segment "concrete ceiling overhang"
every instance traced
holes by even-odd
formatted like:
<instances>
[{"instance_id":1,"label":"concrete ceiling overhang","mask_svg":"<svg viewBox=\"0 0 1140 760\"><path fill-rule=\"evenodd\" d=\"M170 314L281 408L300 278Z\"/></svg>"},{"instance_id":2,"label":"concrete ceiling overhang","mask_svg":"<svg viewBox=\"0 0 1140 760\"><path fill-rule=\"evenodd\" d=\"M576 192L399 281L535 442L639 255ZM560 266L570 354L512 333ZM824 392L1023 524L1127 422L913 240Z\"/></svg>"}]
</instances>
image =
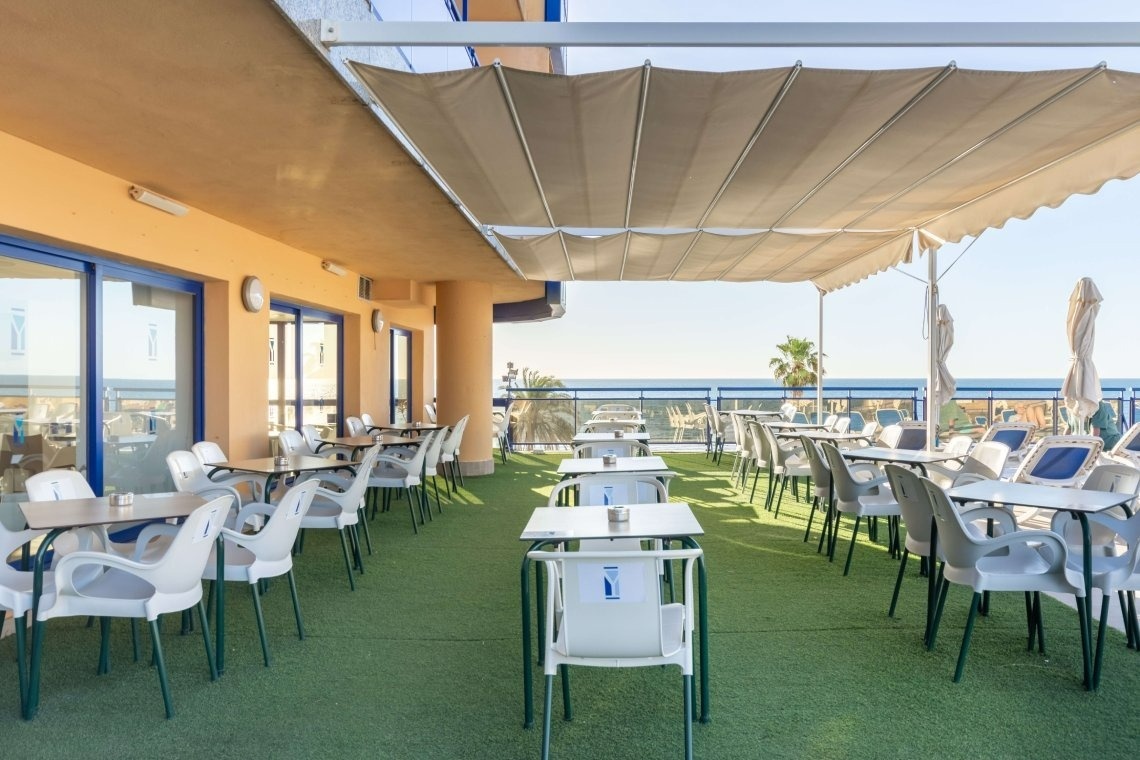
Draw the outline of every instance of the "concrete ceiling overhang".
<instances>
[{"instance_id":1,"label":"concrete ceiling overhang","mask_svg":"<svg viewBox=\"0 0 1140 760\"><path fill-rule=\"evenodd\" d=\"M496 301L531 296L543 285L520 280L272 2L108 0L83 4L62 0L7 4L0 30L0 130L148 188L263 235L374 278L474 280L496 283Z\"/></svg>"}]
</instances>

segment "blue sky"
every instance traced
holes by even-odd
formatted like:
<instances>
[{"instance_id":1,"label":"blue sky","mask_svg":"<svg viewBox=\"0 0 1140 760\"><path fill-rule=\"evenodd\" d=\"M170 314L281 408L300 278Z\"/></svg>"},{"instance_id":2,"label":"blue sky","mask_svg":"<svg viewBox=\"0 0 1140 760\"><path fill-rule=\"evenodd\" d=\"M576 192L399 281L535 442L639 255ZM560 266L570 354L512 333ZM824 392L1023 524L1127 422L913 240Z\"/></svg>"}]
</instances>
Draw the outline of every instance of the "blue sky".
<instances>
[{"instance_id":1,"label":"blue sky","mask_svg":"<svg viewBox=\"0 0 1140 760\"><path fill-rule=\"evenodd\" d=\"M1134 220L1140 207L1140 179L1110 183L1094 196L1075 196L1057 209L1042 209L1029 219L985 232L961 258L969 240L940 250L941 296L955 318L956 342L948 365L958 377L1062 377L1068 365L1065 319L1069 295L1080 276L1092 277L1105 297L1097 323L1096 361L1102 377L1140 377L1131 304L1140 281ZM818 298L811 284L737 283L568 283L566 317L545 323L495 326L494 367L499 374L508 360L563 378L771 378L768 362L787 335L817 339ZM717 0L694 1L568 0L570 21L802 21L823 19L841 21L1140 21L1140 2L1092 2L959 2L946 7L910 2L805 2L781 4ZM655 66L711 70L782 67L800 60L813 67L896 68L942 65L953 59L963 68L1028 69L1084 68L1106 60L1111 68L1140 71L1139 49L812 49L808 50L608 49L570 49L567 63L572 74L637 66L648 58ZM826 296L824 345L827 374L834 378L925 377L924 284L892 270ZM903 269L925 279L926 258Z\"/></svg>"}]
</instances>

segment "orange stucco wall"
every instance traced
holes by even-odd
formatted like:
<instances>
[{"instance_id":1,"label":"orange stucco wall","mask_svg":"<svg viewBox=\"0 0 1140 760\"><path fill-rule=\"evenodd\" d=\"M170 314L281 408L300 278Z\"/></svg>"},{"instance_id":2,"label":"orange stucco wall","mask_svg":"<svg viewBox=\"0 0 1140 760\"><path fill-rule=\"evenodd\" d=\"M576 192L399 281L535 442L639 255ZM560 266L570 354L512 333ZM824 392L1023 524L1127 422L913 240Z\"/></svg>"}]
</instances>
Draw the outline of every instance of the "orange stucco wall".
<instances>
[{"instance_id":1,"label":"orange stucco wall","mask_svg":"<svg viewBox=\"0 0 1140 760\"><path fill-rule=\"evenodd\" d=\"M0 161L4 178L0 185L0 232L204 281L205 395L206 438L218 441L232 458L267 454L268 358L268 308L251 315L241 306L241 283L248 274L260 277L271 297L344 315L344 411L347 416L367 411L383 421L388 418L389 324L405 327L417 335L416 387L422 399L433 396L434 329L431 303L385 304L358 299L355 272L341 278L321 270L319 258L194 208L184 217L175 217L133 201L128 195L129 180L102 172L0 131ZM379 335L372 332L369 315L378 306L385 313L386 327Z\"/></svg>"}]
</instances>

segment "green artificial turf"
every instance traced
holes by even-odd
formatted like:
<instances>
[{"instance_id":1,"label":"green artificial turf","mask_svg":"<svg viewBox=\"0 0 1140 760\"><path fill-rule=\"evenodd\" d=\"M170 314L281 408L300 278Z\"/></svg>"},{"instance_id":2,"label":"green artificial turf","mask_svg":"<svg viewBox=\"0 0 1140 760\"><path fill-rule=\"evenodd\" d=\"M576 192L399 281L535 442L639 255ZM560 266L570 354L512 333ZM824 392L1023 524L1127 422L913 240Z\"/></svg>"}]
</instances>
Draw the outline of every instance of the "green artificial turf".
<instances>
[{"instance_id":1,"label":"green artificial turf","mask_svg":"<svg viewBox=\"0 0 1140 760\"><path fill-rule=\"evenodd\" d=\"M470 478L461 494L415 536L403 502L371 522L375 552L350 593L335 533L312 532L295 567L309 637L297 640L285 583L275 582L264 599L274 666L263 668L246 588L229 585L226 672L218 682L209 682L200 636L180 636L178 615L164 621L164 642L177 715L165 721L155 671L131 660L127 625L116 622L111 674L97 677L98 627L86 629L82 620L56 619L48 624L40 713L30 724L19 719L12 637L0 641L0 734L6 754L16 757L425 758L533 758L540 747L542 674L535 671L536 728L522 729L518 568L525 547L516 539L534 506L543 505L561 455L517 454L492 477ZM671 496L691 503L707 534L702 539L709 572L712 723L694 726L694 752L700 758L1025 758L1122 757L1135 751L1138 730L1130 722L1140 707L1140 655L1125 648L1122 634L1111 632L1100 692L1083 691L1076 612L1050 599L1044 606L1048 656L1026 652L1023 597L1019 594L995 595L991 615L978 621L963 683L951 683L970 592L953 588L934 653L921 647L926 585L912 560L895 620L885 615L898 564L879 546L860 539L849 578L802 541L807 509L786 493L778 521L762 508L763 480L753 506L729 485L728 464L712 465L699 453L666 455L676 472ZM564 723L556 691L552 747L555 758L664 758L682 755L680 674L675 667L619 670L573 669L574 721Z\"/></svg>"}]
</instances>

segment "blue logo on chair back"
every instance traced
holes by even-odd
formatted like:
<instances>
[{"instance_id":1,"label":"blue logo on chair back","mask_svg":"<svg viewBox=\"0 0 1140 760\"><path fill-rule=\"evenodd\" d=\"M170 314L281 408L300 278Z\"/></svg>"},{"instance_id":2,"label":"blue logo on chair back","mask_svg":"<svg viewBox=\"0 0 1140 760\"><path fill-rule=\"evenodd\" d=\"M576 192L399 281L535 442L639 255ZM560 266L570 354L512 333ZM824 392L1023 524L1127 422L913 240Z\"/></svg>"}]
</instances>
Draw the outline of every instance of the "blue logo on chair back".
<instances>
[{"instance_id":1,"label":"blue logo on chair back","mask_svg":"<svg viewBox=\"0 0 1140 760\"><path fill-rule=\"evenodd\" d=\"M613 504L613 491L614 489L612 485L607 485L603 487L603 506L609 506Z\"/></svg>"},{"instance_id":2,"label":"blue logo on chair back","mask_svg":"<svg viewBox=\"0 0 1140 760\"><path fill-rule=\"evenodd\" d=\"M608 600L616 600L621 599L619 573L619 566L603 566L603 574L604 598Z\"/></svg>"}]
</instances>

